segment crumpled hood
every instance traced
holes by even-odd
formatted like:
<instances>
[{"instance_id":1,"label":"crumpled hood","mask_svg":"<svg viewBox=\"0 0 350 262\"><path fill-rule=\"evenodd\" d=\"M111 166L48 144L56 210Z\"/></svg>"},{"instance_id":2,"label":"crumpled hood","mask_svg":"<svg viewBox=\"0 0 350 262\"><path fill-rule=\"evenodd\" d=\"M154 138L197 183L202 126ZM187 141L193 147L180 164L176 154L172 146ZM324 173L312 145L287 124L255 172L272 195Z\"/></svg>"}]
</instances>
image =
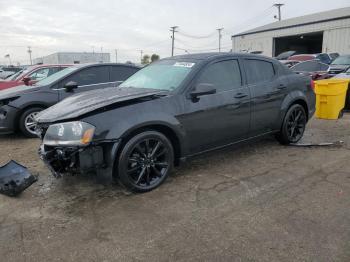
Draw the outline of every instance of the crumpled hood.
<instances>
[{"instance_id":1,"label":"crumpled hood","mask_svg":"<svg viewBox=\"0 0 350 262\"><path fill-rule=\"evenodd\" d=\"M166 91L161 90L137 88L120 88L113 87L107 88L94 90L77 94L67 98L55 105L43 111L37 115L36 120L39 123L50 123L62 120L70 119L75 118L106 106L108 106L116 103L154 95L163 93Z\"/></svg>"},{"instance_id":2,"label":"crumpled hood","mask_svg":"<svg viewBox=\"0 0 350 262\"><path fill-rule=\"evenodd\" d=\"M32 86L20 85L22 86L18 86L2 90L0 90L0 100L16 97L25 94L37 91L41 88L38 86Z\"/></svg>"}]
</instances>

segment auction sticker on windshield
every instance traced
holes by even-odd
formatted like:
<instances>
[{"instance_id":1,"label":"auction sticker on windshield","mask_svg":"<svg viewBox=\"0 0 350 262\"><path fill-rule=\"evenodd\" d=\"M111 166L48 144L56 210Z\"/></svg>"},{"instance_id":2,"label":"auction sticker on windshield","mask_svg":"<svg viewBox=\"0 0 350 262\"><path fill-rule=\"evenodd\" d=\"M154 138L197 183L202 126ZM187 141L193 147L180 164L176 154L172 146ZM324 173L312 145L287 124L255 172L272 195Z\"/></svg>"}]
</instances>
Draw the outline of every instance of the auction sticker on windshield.
<instances>
[{"instance_id":1,"label":"auction sticker on windshield","mask_svg":"<svg viewBox=\"0 0 350 262\"><path fill-rule=\"evenodd\" d=\"M195 64L196 63L183 62L177 62L173 65L177 67L181 67L192 68Z\"/></svg>"}]
</instances>

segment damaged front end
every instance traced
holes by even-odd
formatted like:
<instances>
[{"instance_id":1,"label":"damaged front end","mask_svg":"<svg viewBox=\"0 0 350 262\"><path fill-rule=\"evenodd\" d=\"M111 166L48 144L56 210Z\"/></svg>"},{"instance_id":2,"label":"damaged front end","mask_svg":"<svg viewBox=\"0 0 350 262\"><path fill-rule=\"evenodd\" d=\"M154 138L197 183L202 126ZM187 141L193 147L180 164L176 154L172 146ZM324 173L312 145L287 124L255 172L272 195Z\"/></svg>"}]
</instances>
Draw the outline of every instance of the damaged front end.
<instances>
[{"instance_id":1,"label":"damaged front end","mask_svg":"<svg viewBox=\"0 0 350 262\"><path fill-rule=\"evenodd\" d=\"M71 147L59 147L47 146L44 144L42 144L39 150L40 157L45 163L56 178L60 177L64 174L71 174L88 173L98 169L102 169L107 165L104 163L103 150L101 146L96 146L87 148Z\"/></svg>"},{"instance_id":2,"label":"damaged front end","mask_svg":"<svg viewBox=\"0 0 350 262\"><path fill-rule=\"evenodd\" d=\"M38 125L40 135L43 141L43 142L39 150L40 159L41 158L56 178L61 177L66 174L80 174L95 173L100 180L111 182L113 179L113 166L118 146L118 141L93 141L95 128L91 125L87 123L77 121L51 125L48 128Z\"/></svg>"}]
</instances>

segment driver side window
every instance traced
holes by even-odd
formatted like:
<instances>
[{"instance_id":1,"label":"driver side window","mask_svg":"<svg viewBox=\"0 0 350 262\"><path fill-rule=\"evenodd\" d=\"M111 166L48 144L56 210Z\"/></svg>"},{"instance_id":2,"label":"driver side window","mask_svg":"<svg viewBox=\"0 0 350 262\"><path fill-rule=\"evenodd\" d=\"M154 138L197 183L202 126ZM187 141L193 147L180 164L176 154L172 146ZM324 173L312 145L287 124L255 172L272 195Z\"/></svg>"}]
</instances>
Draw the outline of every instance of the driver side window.
<instances>
[{"instance_id":1,"label":"driver side window","mask_svg":"<svg viewBox=\"0 0 350 262\"><path fill-rule=\"evenodd\" d=\"M43 68L36 70L36 71L29 75L30 79L34 81L39 81L45 78L49 75L49 68Z\"/></svg>"},{"instance_id":2,"label":"driver side window","mask_svg":"<svg viewBox=\"0 0 350 262\"><path fill-rule=\"evenodd\" d=\"M67 83L71 81L76 82L79 86L96 84L109 82L109 67L107 66L99 66L97 67L91 67L80 70L77 72L66 78L63 82L63 86Z\"/></svg>"},{"instance_id":3,"label":"driver side window","mask_svg":"<svg viewBox=\"0 0 350 262\"><path fill-rule=\"evenodd\" d=\"M223 61L212 64L205 68L198 80L196 84L209 84L213 85L218 93L239 88L242 86L242 81L240 69L239 64L237 60L226 60L228 61Z\"/></svg>"}]
</instances>

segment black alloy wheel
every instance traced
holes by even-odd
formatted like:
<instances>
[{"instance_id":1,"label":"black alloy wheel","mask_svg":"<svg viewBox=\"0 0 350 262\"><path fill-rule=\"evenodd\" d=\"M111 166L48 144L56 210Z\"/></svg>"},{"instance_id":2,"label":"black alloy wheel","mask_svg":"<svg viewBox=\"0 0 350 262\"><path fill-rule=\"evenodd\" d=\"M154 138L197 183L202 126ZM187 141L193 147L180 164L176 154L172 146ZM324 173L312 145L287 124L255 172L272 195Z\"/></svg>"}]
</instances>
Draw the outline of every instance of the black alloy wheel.
<instances>
[{"instance_id":1,"label":"black alloy wheel","mask_svg":"<svg viewBox=\"0 0 350 262\"><path fill-rule=\"evenodd\" d=\"M135 192L147 192L154 189L163 183L173 168L174 158L173 148L171 142L161 133L153 131L147 131L137 135L129 140L124 147L119 157L118 170L118 180L128 189Z\"/></svg>"},{"instance_id":2,"label":"black alloy wheel","mask_svg":"<svg viewBox=\"0 0 350 262\"><path fill-rule=\"evenodd\" d=\"M305 111L302 105L296 104L291 107L288 111L286 115L279 135L278 136L279 141L283 144L290 144L299 142L303 136L306 128L307 119Z\"/></svg>"}]
</instances>

